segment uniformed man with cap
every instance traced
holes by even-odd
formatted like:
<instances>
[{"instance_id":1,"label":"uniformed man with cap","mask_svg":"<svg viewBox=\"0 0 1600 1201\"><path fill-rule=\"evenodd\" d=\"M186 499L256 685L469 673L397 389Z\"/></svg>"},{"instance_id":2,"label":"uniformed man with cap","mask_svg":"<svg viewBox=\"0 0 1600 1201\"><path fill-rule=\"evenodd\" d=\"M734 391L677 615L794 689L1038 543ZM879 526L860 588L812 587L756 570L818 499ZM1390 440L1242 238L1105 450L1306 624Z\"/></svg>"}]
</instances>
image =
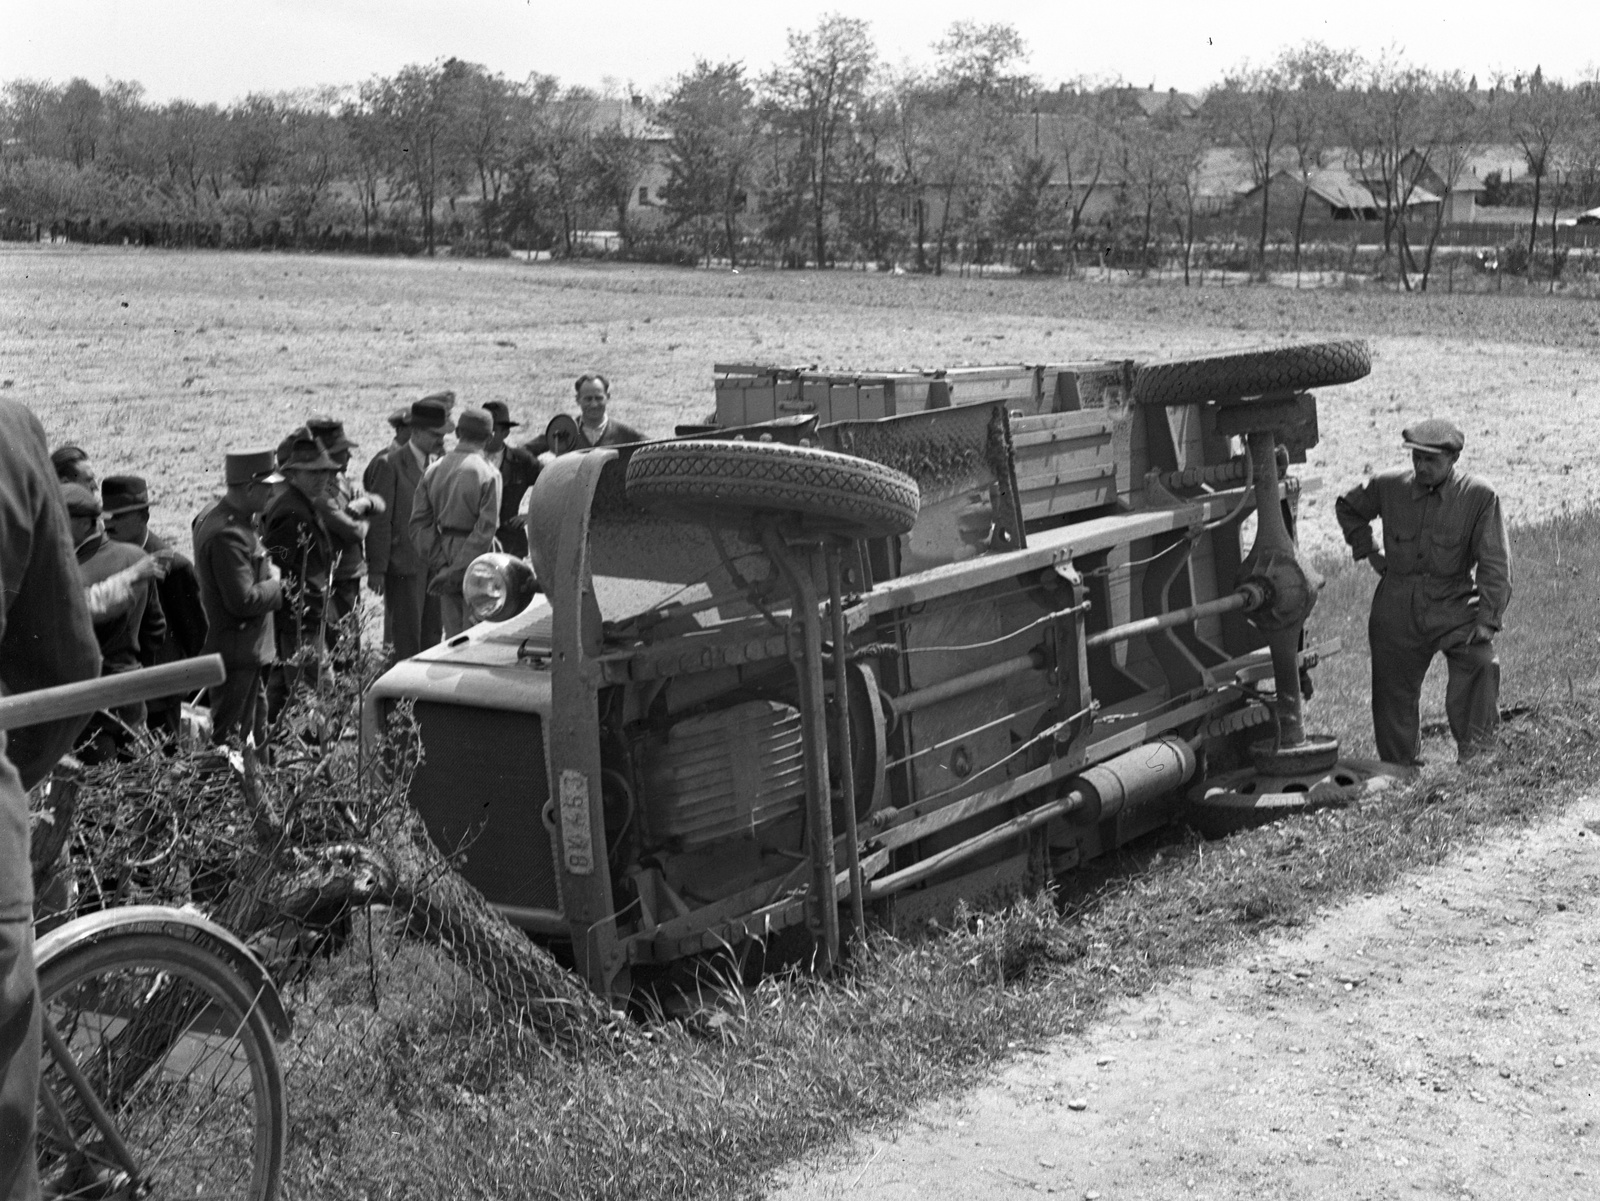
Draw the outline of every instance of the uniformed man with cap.
<instances>
[{"instance_id":1,"label":"uniformed man with cap","mask_svg":"<svg viewBox=\"0 0 1600 1201\"><path fill-rule=\"evenodd\" d=\"M105 533L100 497L77 483L59 484L69 521L82 583L87 591L116 577L137 579L128 592L129 604L112 606L95 617L94 631L101 650L103 676L138 670L145 649L159 646L166 636L166 623L155 587L155 576L161 574L159 564L142 578L137 568L147 568L152 557L136 546L110 540ZM92 717L80 745L80 754L87 762L100 762L131 745L134 734L148 724L145 702L135 702Z\"/></svg>"},{"instance_id":2,"label":"uniformed man with cap","mask_svg":"<svg viewBox=\"0 0 1600 1201\"><path fill-rule=\"evenodd\" d=\"M14 694L91 679L99 675L99 651L85 603L57 479L47 457L44 430L32 412L16 401L0 398L0 694ZM28 790L41 781L72 744L85 719L71 718L0 733L0 1198L36 1198L35 1121L38 1108L41 1035L33 956Z\"/></svg>"},{"instance_id":3,"label":"uniformed man with cap","mask_svg":"<svg viewBox=\"0 0 1600 1201\"><path fill-rule=\"evenodd\" d=\"M164 569L154 585L166 623L166 635L158 645L141 646L140 661L145 667L179 661L202 653L208 625L200 597L199 583L192 563L167 541L149 529L150 504L147 481L136 475L108 475L100 487L105 531L109 539L137 547L159 561ZM161 736L176 739L181 732L182 694L147 702L149 727Z\"/></svg>"},{"instance_id":4,"label":"uniformed man with cap","mask_svg":"<svg viewBox=\"0 0 1600 1201\"><path fill-rule=\"evenodd\" d=\"M333 648L345 620L359 609L361 582L366 573L364 542L369 531L368 519L385 506L382 498L370 495L347 475L352 451L359 444L347 437L343 422L329 417L312 417L306 426L323 446L338 469L333 490L325 500L324 522L334 541L336 556L332 571L327 633L329 649Z\"/></svg>"},{"instance_id":5,"label":"uniformed man with cap","mask_svg":"<svg viewBox=\"0 0 1600 1201\"><path fill-rule=\"evenodd\" d=\"M484 409L472 408L463 410L456 425L457 445L429 468L415 494L410 524L411 537L426 568L429 593L440 597L443 635L448 640L469 626L462 589L465 574L473 559L493 548L500 517L501 477L483 455L494 430L491 416Z\"/></svg>"},{"instance_id":6,"label":"uniformed man with cap","mask_svg":"<svg viewBox=\"0 0 1600 1201\"><path fill-rule=\"evenodd\" d=\"M1366 559L1380 577L1368 621L1372 663L1372 708L1378 756L1388 763L1420 764L1419 700L1424 677L1435 654L1444 654L1448 667L1446 715L1462 761L1492 747L1498 727L1499 664L1492 645L1511 597L1511 562L1504 516L1497 494L1486 481L1456 468L1465 440L1460 428L1445 418L1429 418L1402 431L1404 447L1411 451L1412 468L1385 471L1337 499L1334 511L1356 560ZM1370 522L1382 520L1384 550L1374 548Z\"/></svg>"},{"instance_id":7,"label":"uniformed man with cap","mask_svg":"<svg viewBox=\"0 0 1600 1201\"><path fill-rule=\"evenodd\" d=\"M274 613L284 601L280 570L267 554L258 532L259 517L271 499L273 486L283 479L275 470L272 450L229 452L225 458L225 494L202 509L193 524L194 559L208 626L203 652L221 655L228 674L225 682L209 691L213 743L221 745L231 737L253 737L259 747L265 740L264 669L276 659Z\"/></svg>"},{"instance_id":8,"label":"uniformed man with cap","mask_svg":"<svg viewBox=\"0 0 1600 1201\"><path fill-rule=\"evenodd\" d=\"M328 605L337 546L325 520L334 493L338 466L308 427L300 427L287 437L280 448L284 486L276 490L262 515L262 540L282 574L286 590L285 607L275 624L278 660L267 673L268 723L275 722L297 685L312 684L320 677L327 644Z\"/></svg>"},{"instance_id":9,"label":"uniformed man with cap","mask_svg":"<svg viewBox=\"0 0 1600 1201\"><path fill-rule=\"evenodd\" d=\"M384 598L384 640L397 659L406 659L439 641L441 626L439 598L427 594L425 566L409 534L415 494L424 474L453 424L442 401L426 398L414 403L407 411L407 440L385 449L369 463L364 481L369 494L382 498L386 509L370 516L365 547L369 588Z\"/></svg>"},{"instance_id":10,"label":"uniformed man with cap","mask_svg":"<svg viewBox=\"0 0 1600 1201\"><path fill-rule=\"evenodd\" d=\"M540 465L534 453L526 447L511 447L506 442L511 430L522 424L511 419L508 406L502 401L489 401L482 406L492 419L492 435L485 447L484 454L488 462L500 472L502 484L499 524L497 537L504 551L525 558L528 553L528 543L522 508L525 496L538 477Z\"/></svg>"}]
</instances>

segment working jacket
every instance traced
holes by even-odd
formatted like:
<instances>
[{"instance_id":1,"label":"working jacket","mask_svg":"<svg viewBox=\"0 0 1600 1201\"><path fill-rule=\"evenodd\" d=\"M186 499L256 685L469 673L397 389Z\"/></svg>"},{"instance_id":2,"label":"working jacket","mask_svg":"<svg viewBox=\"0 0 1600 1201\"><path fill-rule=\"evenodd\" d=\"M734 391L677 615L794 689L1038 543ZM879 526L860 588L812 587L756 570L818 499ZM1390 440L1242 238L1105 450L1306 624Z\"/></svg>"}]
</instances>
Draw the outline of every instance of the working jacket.
<instances>
[{"instance_id":1,"label":"working jacket","mask_svg":"<svg viewBox=\"0 0 1600 1201\"><path fill-rule=\"evenodd\" d=\"M493 548L500 510L501 476L479 451L453 450L430 466L414 496L410 525L411 538L428 573L428 591L440 594L459 592L466 569L475 558Z\"/></svg>"},{"instance_id":2,"label":"working jacket","mask_svg":"<svg viewBox=\"0 0 1600 1201\"><path fill-rule=\"evenodd\" d=\"M286 611L279 616L276 627L279 657L288 658L300 646L310 644L320 647L323 642L323 623L336 553L335 543L323 519L322 506L316 505L293 484L286 483L263 512L263 543L282 573L287 592Z\"/></svg>"},{"instance_id":3,"label":"working jacket","mask_svg":"<svg viewBox=\"0 0 1600 1201\"><path fill-rule=\"evenodd\" d=\"M1417 483L1412 469L1395 469L1376 476L1336 499L1335 514L1356 559L1364 558L1373 551L1371 520L1382 519L1386 568L1381 587L1394 594L1387 599L1407 611L1418 634L1434 638L1475 623L1499 631L1511 594L1511 558L1502 506L1492 487L1480 477L1454 470L1439 487L1429 490Z\"/></svg>"},{"instance_id":4,"label":"working jacket","mask_svg":"<svg viewBox=\"0 0 1600 1201\"><path fill-rule=\"evenodd\" d=\"M112 612L93 625L100 646L103 674L115 674L139 669L144 648L158 647L166 636L166 624L153 580L144 580L132 585L132 602L126 609ZM84 589L97 584L149 557L144 550L129 544L112 541L102 531L89 538L75 550Z\"/></svg>"}]
</instances>

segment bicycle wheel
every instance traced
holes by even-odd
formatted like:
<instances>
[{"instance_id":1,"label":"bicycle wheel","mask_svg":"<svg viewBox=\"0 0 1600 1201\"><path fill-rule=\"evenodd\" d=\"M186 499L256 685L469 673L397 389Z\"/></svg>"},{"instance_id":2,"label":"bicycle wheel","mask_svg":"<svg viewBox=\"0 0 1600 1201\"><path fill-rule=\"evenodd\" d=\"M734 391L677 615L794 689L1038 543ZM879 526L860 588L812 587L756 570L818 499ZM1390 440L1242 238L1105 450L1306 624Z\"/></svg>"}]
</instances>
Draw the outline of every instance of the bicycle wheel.
<instances>
[{"instance_id":1,"label":"bicycle wheel","mask_svg":"<svg viewBox=\"0 0 1600 1201\"><path fill-rule=\"evenodd\" d=\"M70 951L38 967L43 1016L61 1039L54 1047L48 1029L42 1067L37 1158L46 1196L65 1198L219 1198L266 1201L276 1197L288 1124L282 1071L271 1030L254 997L232 968L203 945L170 934L129 931ZM94 1118L96 1099L127 1152L123 1155ZM63 1064L55 1048L63 1046L72 1063Z\"/></svg>"}]
</instances>

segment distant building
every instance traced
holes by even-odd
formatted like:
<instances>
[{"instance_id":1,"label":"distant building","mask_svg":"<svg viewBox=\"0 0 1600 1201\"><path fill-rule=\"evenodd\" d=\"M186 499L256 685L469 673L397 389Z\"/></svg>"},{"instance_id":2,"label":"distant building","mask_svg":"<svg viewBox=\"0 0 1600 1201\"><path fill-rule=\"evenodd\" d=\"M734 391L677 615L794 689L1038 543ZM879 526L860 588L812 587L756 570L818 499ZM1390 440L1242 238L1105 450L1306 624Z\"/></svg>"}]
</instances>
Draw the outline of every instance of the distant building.
<instances>
[{"instance_id":1,"label":"distant building","mask_svg":"<svg viewBox=\"0 0 1600 1201\"><path fill-rule=\"evenodd\" d=\"M1298 217L1303 196L1307 226L1349 221L1378 221L1382 207L1369 186L1344 168L1326 168L1313 171L1303 179L1300 172L1282 168L1270 177L1270 195L1266 197L1269 224L1291 228ZM1406 218L1432 220L1441 202L1441 196L1420 186L1412 190L1406 204ZM1254 216L1258 220L1266 188L1259 185L1249 189L1241 198L1237 212L1244 217Z\"/></svg>"}]
</instances>

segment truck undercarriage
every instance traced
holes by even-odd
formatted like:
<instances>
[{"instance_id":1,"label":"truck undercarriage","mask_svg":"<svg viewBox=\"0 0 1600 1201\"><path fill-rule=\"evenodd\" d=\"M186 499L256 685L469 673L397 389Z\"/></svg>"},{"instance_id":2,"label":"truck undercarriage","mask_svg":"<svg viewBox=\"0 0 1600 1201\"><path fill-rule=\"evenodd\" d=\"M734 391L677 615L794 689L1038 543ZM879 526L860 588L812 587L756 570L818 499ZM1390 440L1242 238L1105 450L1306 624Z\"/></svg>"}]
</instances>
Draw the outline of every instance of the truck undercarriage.
<instances>
[{"instance_id":1,"label":"truck undercarriage","mask_svg":"<svg viewBox=\"0 0 1600 1201\"><path fill-rule=\"evenodd\" d=\"M569 943L578 969L600 995L626 995L636 976L711 950L762 943L786 928L805 933L823 970L869 920L900 925L967 899L1043 881L1177 818L1222 829L1291 809L1346 800L1370 786L1378 766L1341 760L1335 741L1305 732L1301 703L1317 660L1337 647L1305 645L1304 626L1321 584L1292 540L1300 485L1285 469L1317 441L1315 388L1351 381L1370 370L1362 343L1316 343L1161 364L1097 363L852 376L756 367L719 368L717 422L673 440L563 454L542 471L528 509L532 567L543 593L524 609L398 665L373 688L371 713L410 699L425 751L411 797L436 842L505 917L536 936Z\"/></svg>"}]
</instances>

